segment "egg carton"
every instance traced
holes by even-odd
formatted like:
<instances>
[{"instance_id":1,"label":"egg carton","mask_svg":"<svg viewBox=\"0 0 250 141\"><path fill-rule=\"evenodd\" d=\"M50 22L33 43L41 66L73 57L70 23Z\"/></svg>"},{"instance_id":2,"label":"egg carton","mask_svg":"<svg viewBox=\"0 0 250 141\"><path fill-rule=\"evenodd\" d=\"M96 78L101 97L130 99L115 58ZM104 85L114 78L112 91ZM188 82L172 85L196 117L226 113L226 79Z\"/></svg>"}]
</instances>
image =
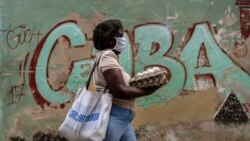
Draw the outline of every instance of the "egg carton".
<instances>
[{"instance_id":1,"label":"egg carton","mask_svg":"<svg viewBox=\"0 0 250 141\"><path fill-rule=\"evenodd\" d=\"M158 67L154 67L152 68L151 68L141 72L142 73L138 73L133 77L131 78L129 83L130 85L135 87L142 88L155 87L160 86L168 82L167 77L168 72L164 69L162 69Z\"/></svg>"}]
</instances>

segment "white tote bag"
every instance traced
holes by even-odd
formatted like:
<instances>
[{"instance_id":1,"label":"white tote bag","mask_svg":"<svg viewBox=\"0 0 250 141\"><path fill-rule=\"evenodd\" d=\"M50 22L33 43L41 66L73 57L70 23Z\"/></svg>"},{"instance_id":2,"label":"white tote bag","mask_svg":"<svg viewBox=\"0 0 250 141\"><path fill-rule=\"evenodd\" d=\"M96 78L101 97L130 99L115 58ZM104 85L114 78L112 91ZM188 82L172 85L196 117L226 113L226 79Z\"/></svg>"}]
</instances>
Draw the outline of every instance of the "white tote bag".
<instances>
[{"instance_id":1,"label":"white tote bag","mask_svg":"<svg viewBox=\"0 0 250 141\"><path fill-rule=\"evenodd\" d=\"M72 106L68 112L66 117L64 121L59 128L59 133L60 135L65 137L66 138L70 141L102 141L105 137L107 127L112 103L112 95L108 93L105 93L106 89L105 89L103 93L97 92L92 92L88 90L89 84L95 68L99 62L99 61L101 57L99 57L98 61L95 62L92 70L88 80L85 87L78 91L74 102L73 102Z\"/></svg>"}]
</instances>

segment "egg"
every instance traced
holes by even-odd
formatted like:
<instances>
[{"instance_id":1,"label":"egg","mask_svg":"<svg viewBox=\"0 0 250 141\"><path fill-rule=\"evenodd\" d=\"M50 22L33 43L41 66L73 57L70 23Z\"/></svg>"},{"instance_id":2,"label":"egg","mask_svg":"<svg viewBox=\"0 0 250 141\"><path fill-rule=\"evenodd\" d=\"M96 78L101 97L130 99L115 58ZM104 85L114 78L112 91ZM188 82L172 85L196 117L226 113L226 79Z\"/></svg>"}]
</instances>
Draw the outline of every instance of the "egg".
<instances>
[{"instance_id":1,"label":"egg","mask_svg":"<svg viewBox=\"0 0 250 141\"><path fill-rule=\"evenodd\" d=\"M141 76L143 74L141 73L137 73L136 76Z\"/></svg>"},{"instance_id":2,"label":"egg","mask_svg":"<svg viewBox=\"0 0 250 141\"><path fill-rule=\"evenodd\" d=\"M152 69L148 69L147 72L149 73L153 73L155 71Z\"/></svg>"},{"instance_id":3,"label":"egg","mask_svg":"<svg viewBox=\"0 0 250 141\"><path fill-rule=\"evenodd\" d=\"M144 71L140 74L145 75L149 72L145 71Z\"/></svg>"},{"instance_id":4,"label":"egg","mask_svg":"<svg viewBox=\"0 0 250 141\"><path fill-rule=\"evenodd\" d=\"M161 70L160 69L159 67L154 67L152 68L154 72L157 71Z\"/></svg>"}]
</instances>

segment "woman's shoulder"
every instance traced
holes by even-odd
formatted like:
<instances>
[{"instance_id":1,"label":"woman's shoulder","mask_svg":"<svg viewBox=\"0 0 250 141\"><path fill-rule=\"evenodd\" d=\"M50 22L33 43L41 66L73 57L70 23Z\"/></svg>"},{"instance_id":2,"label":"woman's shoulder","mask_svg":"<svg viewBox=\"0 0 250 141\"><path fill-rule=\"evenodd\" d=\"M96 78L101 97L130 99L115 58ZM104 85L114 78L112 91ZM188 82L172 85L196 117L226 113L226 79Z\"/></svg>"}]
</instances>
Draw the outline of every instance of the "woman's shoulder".
<instances>
[{"instance_id":1,"label":"woman's shoulder","mask_svg":"<svg viewBox=\"0 0 250 141\"><path fill-rule=\"evenodd\" d=\"M113 52L115 51L109 50L104 50L103 53L107 55L115 56L117 55Z\"/></svg>"},{"instance_id":2,"label":"woman's shoulder","mask_svg":"<svg viewBox=\"0 0 250 141\"><path fill-rule=\"evenodd\" d=\"M103 68L102 71L106 70L110 68L121 68L120 63L119 65L119 60L115 53L114 52L110 50L108 50L100 52L100 58L99 56L96 58L99 58L99 64L100 64L99 66Z\"/></svg>"},{"instance_id":3,"label":"woman's shoulder","mask_svg":"<svg viewBox=\"0 0 250 141\"><path fill-rule=\"evenodd\" d=\"M105 58L109 57L113 58L118 59L117 55L111 50L105 50L104 52L103 50L102 58L105 57Z\"/></svg>"}]
</instances>

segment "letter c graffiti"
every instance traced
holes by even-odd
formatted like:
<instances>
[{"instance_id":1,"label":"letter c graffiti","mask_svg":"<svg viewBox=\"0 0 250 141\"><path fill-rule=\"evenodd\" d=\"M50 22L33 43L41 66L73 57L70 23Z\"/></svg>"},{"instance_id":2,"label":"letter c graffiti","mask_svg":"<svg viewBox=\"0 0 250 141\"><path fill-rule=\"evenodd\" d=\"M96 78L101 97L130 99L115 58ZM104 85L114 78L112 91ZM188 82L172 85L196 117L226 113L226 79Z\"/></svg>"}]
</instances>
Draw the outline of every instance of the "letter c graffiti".
<instances>
[{"instance_id":1,"label":"letter c graffiti","mask_svg":"<svg viewBox=\"0 0 250 141\"><path fill-rule=\"evenodd\" d=\"M83 36L82 32L78 25L73 21L65 21L56 25L51 31L47 33L39 43L36 48L33 55L30 65L29 69L31 73L29 74L30 86L32 93L37 104L41 105L53 103L59 103L61 104L66 102L69 100L69 96L58 90L56 91L52 90L50 85L49 84L47 79L48 75L47 70L47 65L49 61L49 57L55 45L58 38L62 36L66 36L69 40L71 44L71 46L76 46L85 45L86 41L85 36Z\"/></svg>"}]
</instances>

